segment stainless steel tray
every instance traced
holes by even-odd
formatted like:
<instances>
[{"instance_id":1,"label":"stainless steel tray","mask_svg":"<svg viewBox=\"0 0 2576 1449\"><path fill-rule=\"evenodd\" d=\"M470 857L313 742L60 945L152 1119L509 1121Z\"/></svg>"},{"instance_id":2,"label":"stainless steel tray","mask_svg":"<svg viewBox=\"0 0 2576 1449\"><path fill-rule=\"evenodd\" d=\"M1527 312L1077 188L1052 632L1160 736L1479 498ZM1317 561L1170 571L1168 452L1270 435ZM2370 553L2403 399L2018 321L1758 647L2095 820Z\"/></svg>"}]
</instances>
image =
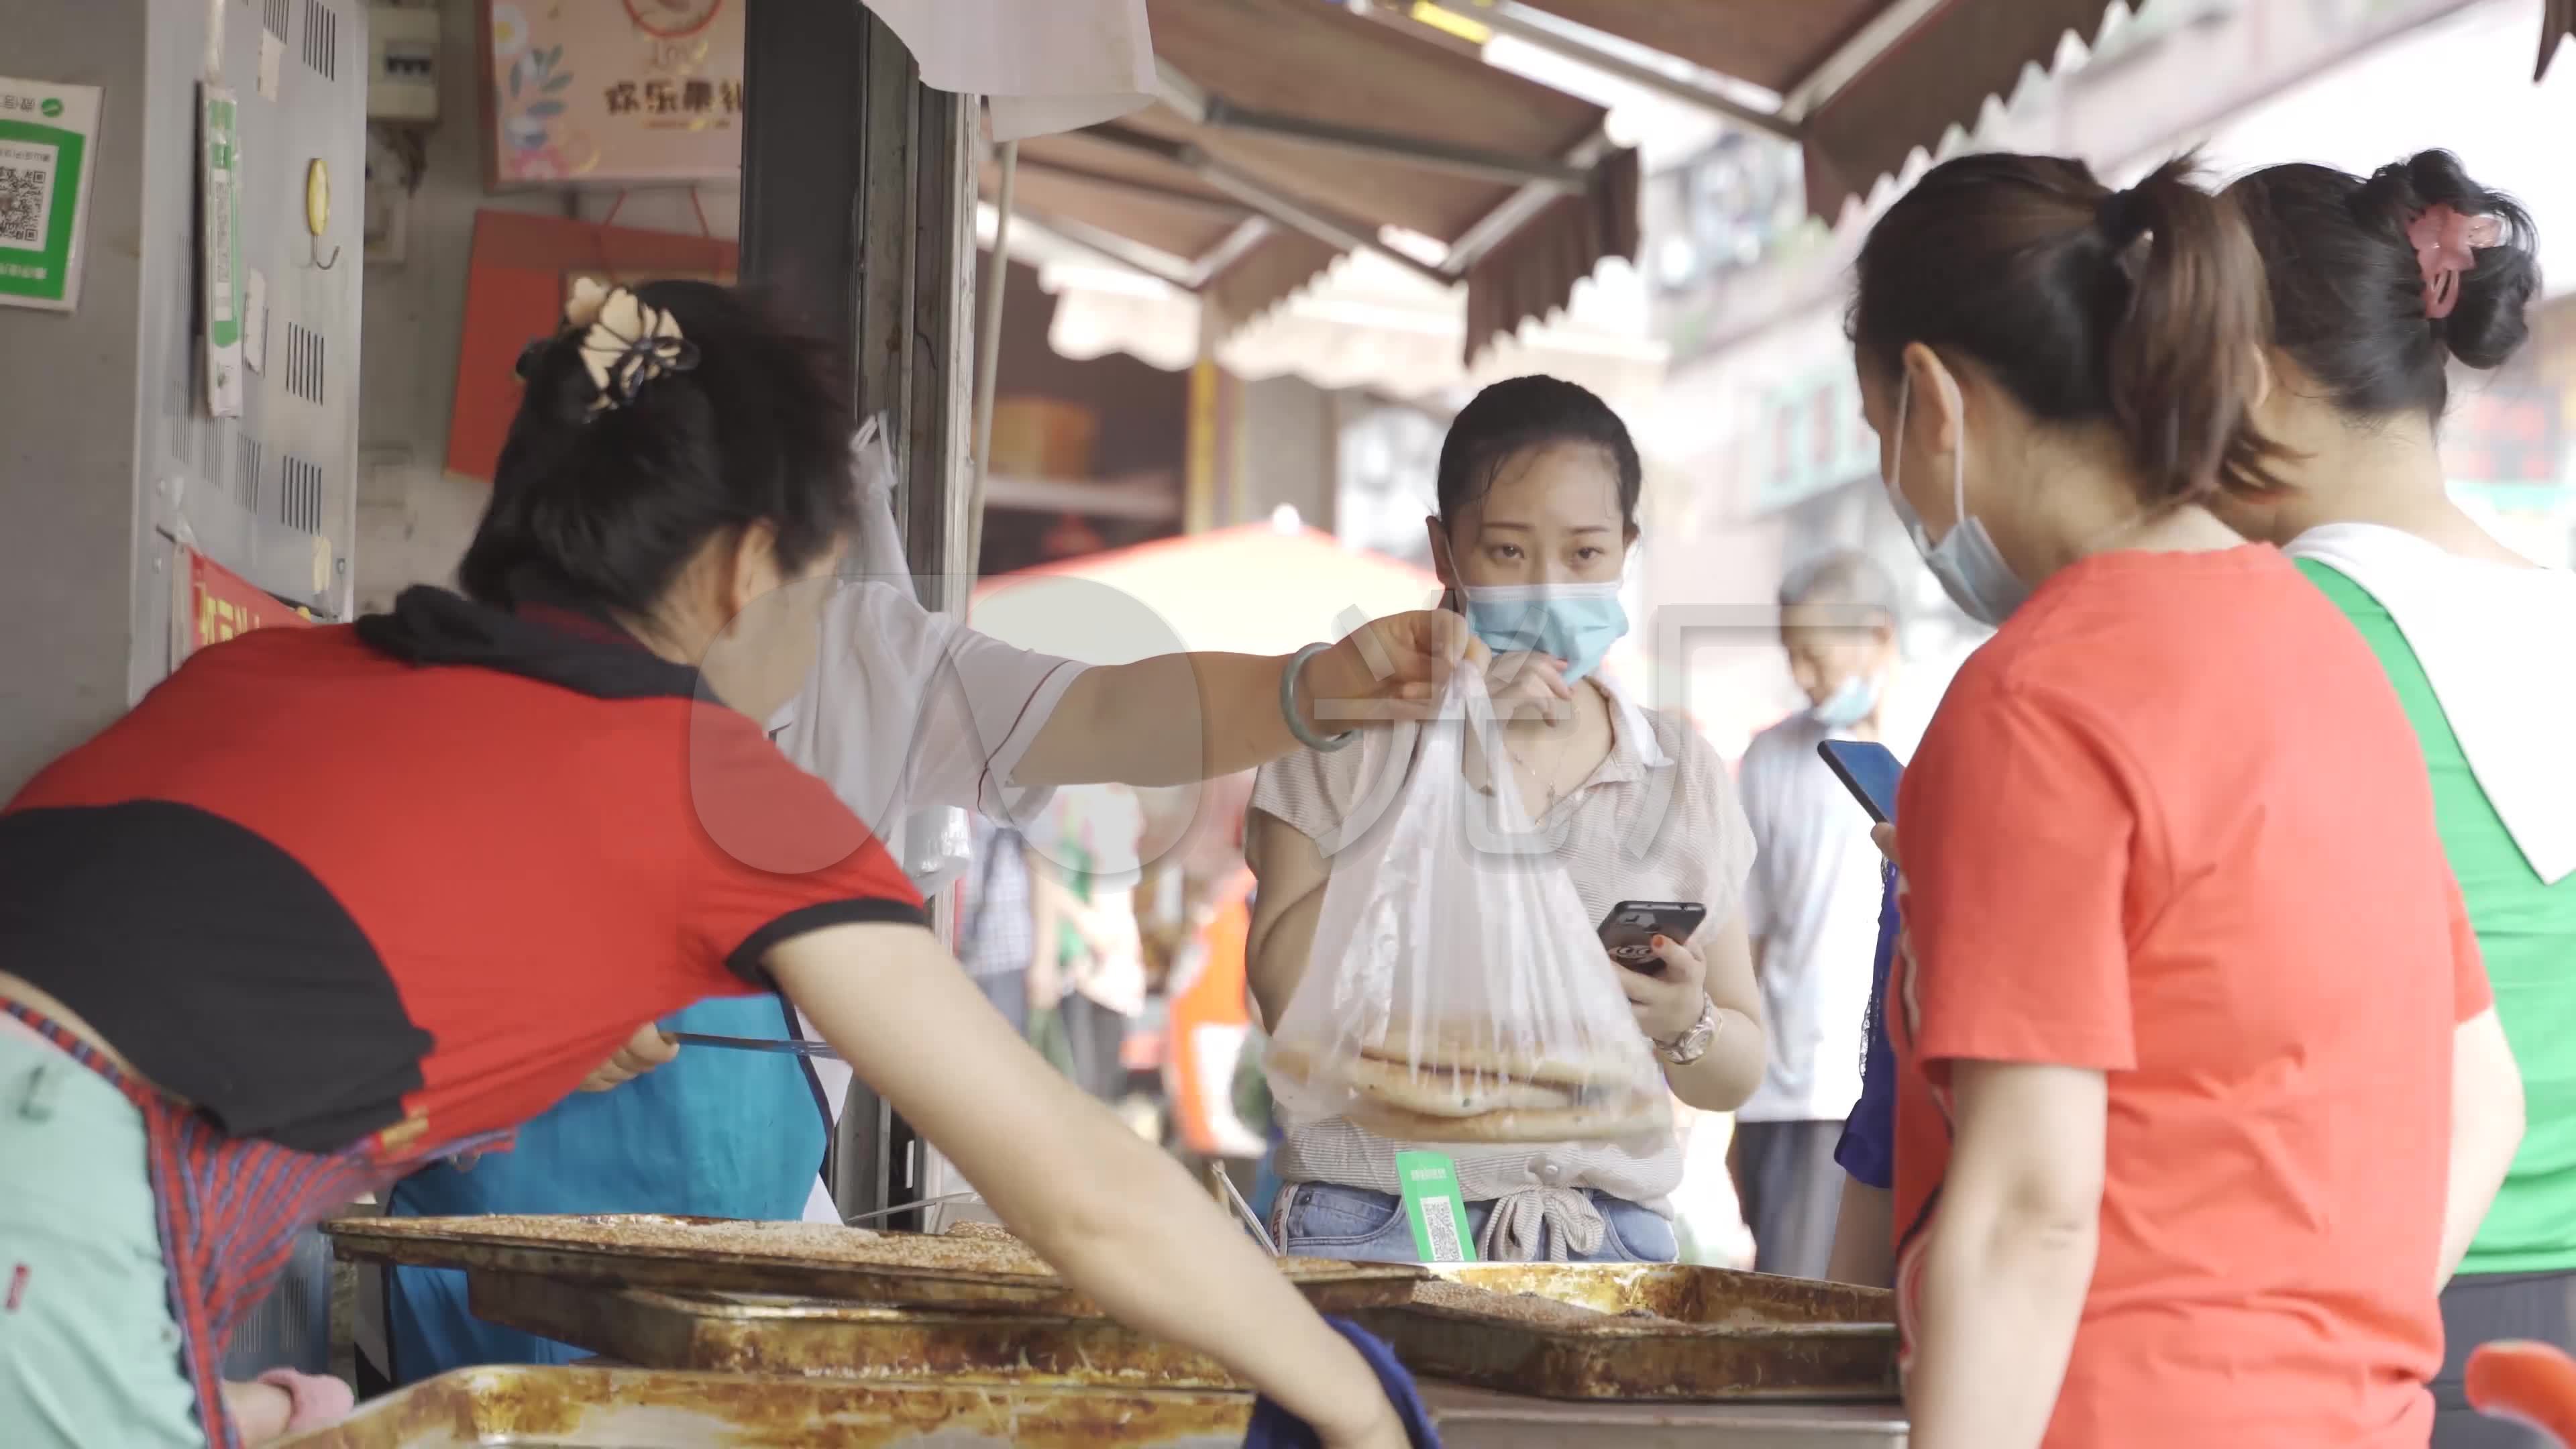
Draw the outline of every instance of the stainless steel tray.
<instances>
[{"instance_id":1,"label":"stainless steel tray","mask_svg":"<svg viewBox=\"0 0 2576 1449\"><path fill-rule=\"evenodd\" d=\"M1429 1287L1405 1307L1367 1310L1356 1317L1387 1340L1415 1373L1509 1392L1561 1399L1649 1401L1892 1401L1899 1397L1892 1296L1879 1290L1684 1265L1494 1264L1439 1267L1439 1277L1503 1297L1490 1303ZM1574 1321L1567 1315L1548 1315L1545 1322L1514 1316L1508 1298L1516 1293L1595 1310L1601 1317Z\"/></svg>"},{"instance_id":2,"label":"stainless steel tray","mask_svg":"<svg viewBox=\"0 0 2576 1449\"><path fill-rule=\"evenodd\" d=\"M323 1224L341 1258L466 1270L491 1270L565 1281L676 1292L777 1294L810 1299L1072 1317L1101 1317L1103 1312L1017 1244L842 1229L829 1254L815 1252L815 1225L655 1215L559 1217L344 1218ZM1339 1312L1404 1302L1427 1273L1418 1267L1283 1258L1280 1269L1320 1311ZM650 1241L618 1241L620 1230L630 1230Z\"/></svg>"},{"instance_id":3,"label":"stainless steel tray","mask_svg":"<svg viewBox=\"0 0 2576 1449\"><path fill-rule=\"evenodd\" d=\"M1206 1393L886 1384L567 1366L469 1369L444 1376L370 1403L338 1426L280 1442L276 1449L891 1449L1235 1449L1250 1413L1243 1396ZM1427 1382L1423 1393L1449 1449L1783 1449L1903 1449L1905 1424L1896 1411L1855 1405L1558 1403Z\"/></svg>"},{"instance_id":4,"label":"stainless steel tray","mask_svg":"<svg viewBox=\"0 0 2576 1449\"><path fill-rule=\"evenodd\" d=\"M1235 1449L1250 1415L1248 1396L1075 1389L998 1390L989 1386L869 1383L806 1377L774 1378L572 1366L485 1368L456 1371L371 1402L337 1426L277 1442L277 1449L661 1449L874 1449L977 1449L1006 1445L1023 1449Z\"/></svg>"},{"instance_id":5,"label":"stainless steel tray","mask_svg":"<svg viewBox=\"0 0 2576 1449\"><path fill-rule=\"evenodd\" d=\"M644 1368L895 1381L1214 1390L1241 1388L1220 1365L1185 1349L1139 1335L1107 1319L907 1308L770 1295L686 1293L606 1288L483 1270L469 1274L469 1305L478 1318L593 1351L609 1359Z\"/></svg>"}]
</instances>

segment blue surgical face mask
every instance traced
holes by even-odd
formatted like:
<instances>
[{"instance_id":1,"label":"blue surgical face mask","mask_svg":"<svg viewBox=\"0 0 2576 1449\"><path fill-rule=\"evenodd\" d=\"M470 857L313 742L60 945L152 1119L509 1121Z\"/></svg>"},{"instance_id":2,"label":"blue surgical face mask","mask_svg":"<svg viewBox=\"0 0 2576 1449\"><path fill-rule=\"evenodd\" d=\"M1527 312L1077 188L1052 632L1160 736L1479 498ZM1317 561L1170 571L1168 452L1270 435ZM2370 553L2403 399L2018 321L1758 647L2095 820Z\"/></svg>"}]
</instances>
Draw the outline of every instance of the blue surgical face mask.
<instances>
[{"instance_id":1,"label":"blue surgical face mask","mask_svg":"<svg viewBox=\"0 0 2576 1449\"><path fill-rule=\"evenodd\" d=\"M1570 684L1595 671L1610 648L1628 632L1629 622L1619 598L1619 582L1464 587L1466 616L1475 633L1496 653L1531 652L1566 661L1563 678Z\"/></svg>"},{"instance_id":2,"label":"blue surgical face mask","mask_svg":"<svg viewBox=\"0 0 2576 1449\"><path fill-rule=\"evenodd\" d=\"M1964 489L1964 420L1960 445L1954 452L1954 526L1935 544L1921 519L1906 500L1899 484L1910 390L1910 375L1901 384L1893 454L1895 461L1887 481L1891 504L1927 565L1953 602L1969 617L1989 627L1997 627L2028 598L2030 590L2003 559L1981 522L1967 512Z\"/></svg>"},{"instance_id":3,"label":"blue surgical face mask","mask_svg":"<svg viewBox=\"0 0 2576 1449\"><path fill-rule=\"evenodd\" d=\"M1866 674L1856 674L1846 678L1825 700L1812 706L1808 714L1815 722L1827 728L1847 728L1868 718L1877 705L1879 692L1878 680Z\"/></svg>"}]
</instances>

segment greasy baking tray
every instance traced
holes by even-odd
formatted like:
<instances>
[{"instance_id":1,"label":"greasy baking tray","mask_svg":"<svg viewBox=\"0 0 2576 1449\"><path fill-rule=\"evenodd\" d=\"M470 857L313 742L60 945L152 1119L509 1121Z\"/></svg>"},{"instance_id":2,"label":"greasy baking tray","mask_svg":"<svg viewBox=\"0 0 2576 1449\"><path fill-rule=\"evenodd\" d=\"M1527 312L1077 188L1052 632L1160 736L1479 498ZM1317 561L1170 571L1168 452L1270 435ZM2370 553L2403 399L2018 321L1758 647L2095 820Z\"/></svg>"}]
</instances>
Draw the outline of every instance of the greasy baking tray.
<instances>
[{"instance_id":1,"label":"greasy baking tray","mask_svg":"<svg viewBox=\"0 0 2576 1449\"><path fill-rule=\"evenodd\" d=\"M1447 1265L1402 1308L1368 1310L1359 1316L1417 1373L1491 1388L1561 1399L1690 1400L1891 1400L1898 1396L1892 1298L1885 1291L1685 1265L1575 1264ZM1481 1289L1496 1297L1458 1292L1451 1284ZM1594 1310L1597 1316L1565 1312L1563 1305ZM1525 1294L1547 1303L1513 1300Z\"/></svg>"},{"instance_id":2,"label":"greasy baking tray","mask_svg":"<svg viewBox=\"0 0 2576 1449\"><path fill-rule=\"evenodd\" d=\"M656 1215L496 1216L467 1217L372 1217L340 1219L323 1224L341 1258L429 1267L508 1272L565 1281L679 1292L761 1293L850 1302L1099 1318L1103 1313L1022 1246L982 1239L875 1233L824 1225ZM1283 1258L1280 1268L1320 1311L1339 1312L1405 1302L1426 1273L1418 1267Z\"/></svg>"},{"instance_id":3,"label":"greasy baking tray","mask_svg":"<svg viewBox=\"0 0 2576 1449\"><path fill-rule=\"evenodd\" d=\"M571 1366L478 1368L457 1371L370 1402L336 1426L279 1441L276 1449L652 1449L962 1449L1007 1445L1030 1449L1230 1449L1241 1443L1250 1403L1245 1395L1163 1393L1067 1388L1010 1390L978 1385L901 1385L815 1378L776 1378Z\"/></svg>"},{"instance_id":4,"label":"greasy baking tray","mask_svg":"<svg viewBox=\"0 0 2576 1449\"><path fill-rule=\"evenodd\" d=\"M590 1350L604 1357L644 1368L901 1381L931 1379L962 1383L1221 1390L1241 1387L1214 1361L1126 1329L1109 1320L895 1307L771 1295L678 1293L568 1283L485 1270L469 1276L470 1307L477 1318Z\"/></svg>"}]
</instances>

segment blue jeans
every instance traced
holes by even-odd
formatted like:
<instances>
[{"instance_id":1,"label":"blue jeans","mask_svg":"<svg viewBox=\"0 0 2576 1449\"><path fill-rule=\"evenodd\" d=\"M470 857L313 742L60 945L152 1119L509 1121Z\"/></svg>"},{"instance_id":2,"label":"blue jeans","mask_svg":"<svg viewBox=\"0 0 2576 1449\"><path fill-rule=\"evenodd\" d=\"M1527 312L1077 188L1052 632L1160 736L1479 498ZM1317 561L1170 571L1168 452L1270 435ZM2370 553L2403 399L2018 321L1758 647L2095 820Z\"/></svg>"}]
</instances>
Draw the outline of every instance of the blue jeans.
<instances>
[{"instance_id":1,"label":"blue jeans","mask_svg":"<svg viewBox=\"0 0 2576 1449\"><path fill-rule=\"evenodd\" d=\"M1274 1217L1283 1254L1369 1262L1417 1262L1418 1258L1409 1221L1397 1196L1326 1183L1304 1183L1284 1187ZM1651 1210L1597 1191L1585 1190L1606 1223L1600 1249L1588 1255L1568 1253L1571 1261L1606 1262L1673 1262L1679 1253L1672 1222ZM1493 1207L1491 1200L1466 1203L1471 1238L1482 1234ZM1554 1245L1543 1236L1536 1257L1546 1259Z\"/></svg>"}]
</instances>

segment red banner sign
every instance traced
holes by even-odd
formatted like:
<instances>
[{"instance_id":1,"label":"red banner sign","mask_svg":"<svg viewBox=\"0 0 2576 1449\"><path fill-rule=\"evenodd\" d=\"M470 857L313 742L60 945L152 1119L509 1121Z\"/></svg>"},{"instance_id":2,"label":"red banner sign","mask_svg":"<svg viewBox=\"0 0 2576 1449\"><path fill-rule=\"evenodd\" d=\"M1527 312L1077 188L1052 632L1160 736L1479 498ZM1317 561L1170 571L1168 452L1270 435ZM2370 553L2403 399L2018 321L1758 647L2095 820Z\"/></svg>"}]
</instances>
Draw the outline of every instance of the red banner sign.
<instances>
[{"instance_id":1,"label":"red banner sign","mask_svg":"<svg viewBox=\"0 0 2576 1449\"><path fill-rule=\"evenodd\" d=\"M187 562L188 618L185 637L190 651L231 638L254 629L277 625L311 626L314 621L308 612L286 603L192 549L182 549Z\"/></svg>"}]
</instances>

